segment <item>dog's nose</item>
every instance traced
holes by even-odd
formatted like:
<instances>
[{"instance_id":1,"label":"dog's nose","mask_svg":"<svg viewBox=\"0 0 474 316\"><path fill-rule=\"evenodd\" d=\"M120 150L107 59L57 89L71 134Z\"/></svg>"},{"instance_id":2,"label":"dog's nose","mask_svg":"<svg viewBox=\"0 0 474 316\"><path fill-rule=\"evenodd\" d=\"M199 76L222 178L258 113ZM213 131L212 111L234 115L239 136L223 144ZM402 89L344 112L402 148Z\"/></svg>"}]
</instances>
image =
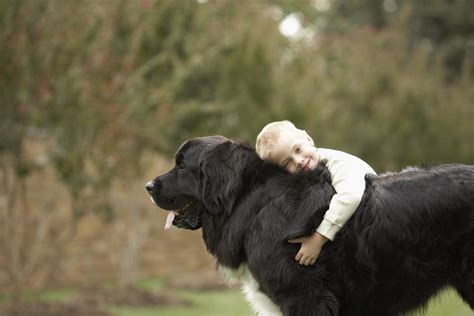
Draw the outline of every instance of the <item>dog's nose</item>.
<instances>
[{"instance_id":1,"label":"dog's nose","mask_svg":"<svg viewBox=\"0 0 474 316\"><path fill-rule=\"evenodd\" d=\"M150 193L154 191L152 190L154 190L156 186L154 181L150 181L146 183L146 190Z\"/></svg>"},{"instance_id":2,"label":"dog's nose","mask_svg":"<svg viewBox=\"0 0 474 316\"><path fill-rule=\"evenodd\" d=\"M154 192L154 193L158 193L161 191L161 187L162 187L161 181L157 180L152 180L146 183L146 189L150 194Z\"/></svg>"}]
</instances>

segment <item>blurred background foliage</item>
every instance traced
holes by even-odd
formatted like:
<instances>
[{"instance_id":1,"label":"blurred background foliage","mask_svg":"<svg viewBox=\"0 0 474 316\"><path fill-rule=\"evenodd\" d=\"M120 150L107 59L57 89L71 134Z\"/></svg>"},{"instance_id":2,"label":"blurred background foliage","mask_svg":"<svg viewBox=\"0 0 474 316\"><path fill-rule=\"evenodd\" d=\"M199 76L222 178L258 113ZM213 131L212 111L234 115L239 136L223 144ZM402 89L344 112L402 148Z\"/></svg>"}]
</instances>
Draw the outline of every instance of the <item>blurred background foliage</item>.
<instances>
[{"instance_id":1,"label":"blurred background foliage","mask_svg":"<svg viewBox=\"0 0 474 316\"><path fill-rule=\"evenodd\" d=\"M83 168L84 157L108 157L93 163L103 171L128 171L122 167L139 168L137 158L143 150L152 150L171 155L180 143L190 137L217 133L253 142L262 125L272 120L288 118L311 133L321 146L340 148L362 156L381 171L426 162L473 162L472 137L473 100L474 22L471 1L328 1L192 1L39 1L2 1L0 6L1 32L1 81L2 153L18 152L25 135L41 135L53 140L55 149L54 161L64 180L82 184L85 179L72 179L71 169ZM300 29L287 38L278 31L282 21L289 15L300 23Z\"/></svg>"},{"instance_id":2,"label":"blurred background foliage","mask_svg":"<svg viewBox=\"0 0 474 316\"><path fill-rule=\"evenodd\" d=\"M70 201L70 215L65 242L74 238L79 220L88 213L98 214L106 223L114 218L112 183L126 184L133 179L143 182L157 173L149 174L150 154L171 158L178 145L190 137L217 134L254 143L256 135L265 124L274 120L289 119L312 135L318 146L343 150L362 157L379 172L415 165L455 162L474 164L474 9L472 0L429 0L417 1L395 0L257 0L253 1L205 0L129 0L92 1L36 0L32 1L2 0L0 4L0 145L2 229L17 242L29 229L18 229L17 217L28 213L31 206L20 203L28 192L28 179L46 169L54 170ZM25 273L32 272L37 260L29 263L21 253L32 253L33 243L17 253L5 245L3 264L25 261L25 270L7 268L10 282L21 287L28 283ZM47 150L40 155L29 154L30 142L40 142ZM47 218L41 215L32 222L38 229L30 234L41 236L42 219ZM50 208L36 205L41 214L48 214ZM60 258L60 252L48 258Z\"/></svg>"}]
</instances>

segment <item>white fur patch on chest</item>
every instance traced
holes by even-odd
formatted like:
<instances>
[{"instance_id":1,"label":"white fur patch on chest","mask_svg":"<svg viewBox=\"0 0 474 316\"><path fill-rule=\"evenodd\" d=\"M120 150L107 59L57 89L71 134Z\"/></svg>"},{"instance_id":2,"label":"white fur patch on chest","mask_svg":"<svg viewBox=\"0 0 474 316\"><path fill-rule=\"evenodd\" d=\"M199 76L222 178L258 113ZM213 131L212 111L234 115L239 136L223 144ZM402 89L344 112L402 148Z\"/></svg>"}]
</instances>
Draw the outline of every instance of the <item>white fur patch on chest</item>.
<instances>
[{"instance_id":1,"label":"white fur patch on chest","mask_svg":"<svg viewBox=\"0 0 474 316\"><path fill-rule=\"evenodd\" d=\"M242 265L237 269L231 269L221 265L218 265L218 272L226 281L229 285L240 285L245 295L246 299L255 313L259 316L282 316L282 313L278 306L273 303L267 295L260 291L258 282L254 278L246 265Z\"/></svg>"}]
</instances>

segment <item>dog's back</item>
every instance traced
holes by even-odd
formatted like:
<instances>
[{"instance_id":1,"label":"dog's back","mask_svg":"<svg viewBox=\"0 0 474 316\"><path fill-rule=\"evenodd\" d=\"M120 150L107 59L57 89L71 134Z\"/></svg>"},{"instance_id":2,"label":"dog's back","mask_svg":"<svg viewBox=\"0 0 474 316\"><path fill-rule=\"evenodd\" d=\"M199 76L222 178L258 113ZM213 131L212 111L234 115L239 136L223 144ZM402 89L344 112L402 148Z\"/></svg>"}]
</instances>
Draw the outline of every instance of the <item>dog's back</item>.
<instances>
[{"instance_id":1,"label":"dog's back","mask_svg":"<svg viewBox=\"0 0 474 316\"><path fill-rule=\"evenodd\" d=\"M361 204L361 209L374 212L373 216L377 216L382 226L389 225L398 229L389 229L386 233L392 232L403 239L414 239L418 236L423 236L422 231L436 238L444 238L447 242L474 229L474 166L450 164L452 165L442 165L428 169L420 168L410 168L397 173L379 176L368 180L366 193ZM363 225L370 225L371 217L360 216Z\"/></svg>"},{"instance_id":2,"label":"dog's back","mask_svg":"<svg viewBox=\"0 0 474 316\"><path fill-rule=\"evenodd\" d=\"M367 189L359 208L338 234L334 241L326 244L315 266L311 267L299 266L293 258L297 251L298 245L287 244L284 240L300 235L308 235L321 220L334 192L326 179L315 179L315 175L276 176L272 181L255 193L255 205L259 205L252 236L248 241L247 254L250 265L261 287L267 291L274 300L301 299L306 302L320 297L327 288L341 303L341 314L354 315L395 315L420 306L444 286L453 285L472 308L474 303L472 284L474 276L474 249L472 243L474 235L474 166L445 165L429 169L414 168L397 173L383 175L368 179ZM311 306L306 303L306 311L312 311ZM275 297L270 293L279 293Z\"/></svg>"},{"instance_id":3,"label":"dog's back","mask_svg":"<svg viewBox=\"0 0 474 316\"><path fill-rule=\"evenodd\" d=\"M340 233L340 240L335 241L334 246L346 249L341 254L347 261L351 260L354 273L364 272L366 276L354 289L364 285L366 293L356 290L346 292L345 297L350 299L345 305L361 312L371 310L375 313L382 312L387 315L400 313L420 306L443 287L450 285L456 288L465 301L474 307L474 244L474 166L458 165L442 165L428 169L411 168L398 173L383 175L369 179L367 189L359 208ZM344 282L354 282L350 276ZM331 247L327 247L327 252L331 252ZM395 302L393 296L398 298Z\"/></svg>"}]
</instances>

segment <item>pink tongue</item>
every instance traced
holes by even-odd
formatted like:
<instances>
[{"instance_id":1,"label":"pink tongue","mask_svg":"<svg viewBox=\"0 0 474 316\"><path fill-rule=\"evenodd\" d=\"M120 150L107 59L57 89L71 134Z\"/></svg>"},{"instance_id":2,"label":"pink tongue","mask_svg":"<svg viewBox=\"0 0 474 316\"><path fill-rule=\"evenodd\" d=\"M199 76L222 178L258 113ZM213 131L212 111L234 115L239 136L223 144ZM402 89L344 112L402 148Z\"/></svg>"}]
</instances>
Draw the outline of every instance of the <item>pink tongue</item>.
<instances>
[{"instance_id":1,"label":"pink tongue","mask_svg":"<svg viewBox=\"0 0 474 316\"><path fill-rule=\"evenodd\" d=\"M173 211L169 211L168 215L167 216L165 227L165 230L167 230L171 228L172 226L173 221L176 215L177 214Z\"/></svg>"}]
</instances>

